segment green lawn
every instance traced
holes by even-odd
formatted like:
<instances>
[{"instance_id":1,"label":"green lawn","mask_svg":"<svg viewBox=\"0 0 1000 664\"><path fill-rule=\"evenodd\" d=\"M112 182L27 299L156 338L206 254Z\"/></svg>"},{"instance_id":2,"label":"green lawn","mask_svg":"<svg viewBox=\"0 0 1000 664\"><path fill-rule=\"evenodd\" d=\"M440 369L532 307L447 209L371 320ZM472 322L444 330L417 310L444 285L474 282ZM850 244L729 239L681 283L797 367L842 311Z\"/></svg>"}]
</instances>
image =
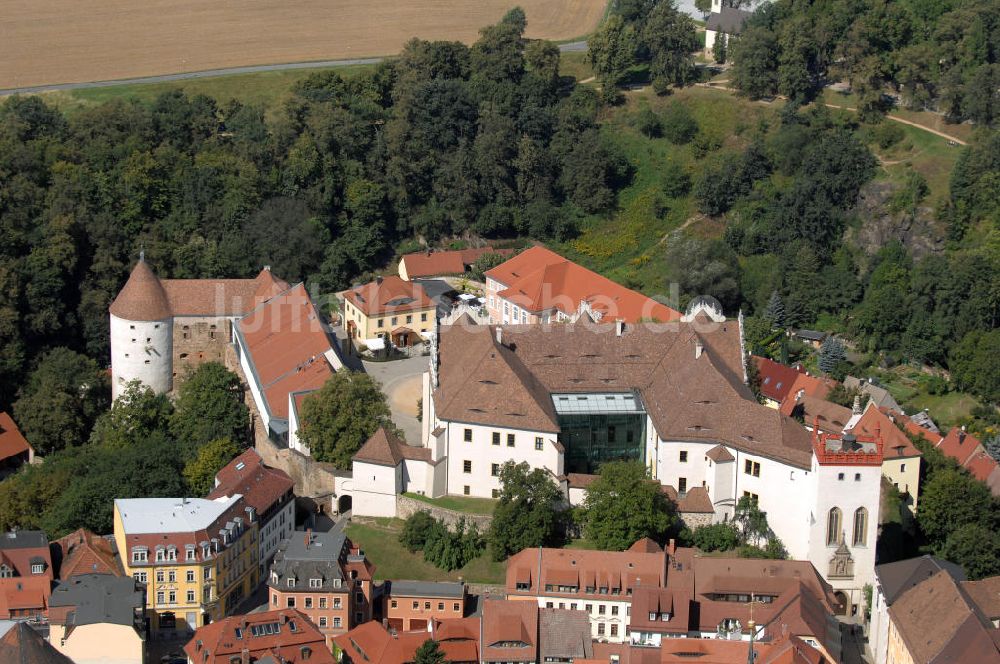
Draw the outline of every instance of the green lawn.
<instances>
[{"instance_id":1,"label":"green lawn","mask_svg":"<svg viewBox=\"0 0 1000 664\"><path fill-rule=\"evenodd\" d=\"M493 562L487 553L471 562L463 568L449 572L441 570L426 562L420 552L410 553L397 540L403 521L395 519L378 521L373 524L351 523L345 531L354 544L364 549L366 555L376 567L376 580L395 579L448 581L463 581L488 584L503 584L505 580L505 562Z\"/></svg>"},{"instance_id":2,"label":"green lawn","mask_svg":"<svg viewBox=\"0 0 1000 664\"><path fill-rule=\"evenodd\" d=\"M468 514L483 515L489 515L493 513L496 501L490 499L459 496L445 496L438 498L431 498L423 495L412 493L405 493L407 497L442 508L464 513Z\"/></svg>"},{"instance_id":3,"label":"green lawn","mask_svg":"<svg viewBox=\"0 0 1000 664\"><path fill-rule=\"evenodd\" d=\"M235 98L243 103L261 105L268 109L280 108L280 103L289 92L294 84L317 72L333 70L346 77L371 69L372 65L353 65L333 68L313 68L241 74L160 83L132 84L44 93L44 99L67 111L94 106L114 98L133 98L145 102L151 101L164 92L174 89L181 89L189 95L205 94L223 103Z\"/></svg>"},{"instance_id":4,"label":"green lawn","mask_svg":"<svg viewBox=\"0 0 1000 664\"><path fill-rule=\"evenodd\" d=\"M579 81L585 80L595 76L589 61L587 52L563 52L560 56L560 74L564 76L571 76Z\"/></svg>"},{"instance_id":5,"label":"green lawn","mask_svg":"<svg viewBox=\"0 0 1000 664\"><path fill-rule=\"evenodd\" d=\"M932 418L944 431L960 423L962 419L970 416L973 409L981 403L976 398L964 392L951 392L941 395L930 395L921 382L922 374L912 367L898 367L877 374L882 384L909 414L927 408Z\"/></svg>"}]
</instances>

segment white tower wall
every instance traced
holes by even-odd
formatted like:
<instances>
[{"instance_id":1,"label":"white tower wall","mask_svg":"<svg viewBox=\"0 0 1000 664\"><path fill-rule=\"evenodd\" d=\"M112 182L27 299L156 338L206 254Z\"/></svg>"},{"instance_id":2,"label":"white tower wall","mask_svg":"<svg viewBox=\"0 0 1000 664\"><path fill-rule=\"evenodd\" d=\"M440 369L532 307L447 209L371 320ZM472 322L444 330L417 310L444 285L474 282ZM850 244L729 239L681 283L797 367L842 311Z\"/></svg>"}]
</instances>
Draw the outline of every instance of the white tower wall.
<instances>
[{"instance_id":1,"label":"white tower wall","mask_svg":"<svg viewBox=\"0 0 1000 664\"><path fill-rule=\"evenodd\" d=\"M117 399L123 391L128 382L138 379L157 393L168 393L172 387L173 324L171 318L155 321L132 321L110 315L110 338L112 369L112 398Z\"/></svg>"}]
</instances>

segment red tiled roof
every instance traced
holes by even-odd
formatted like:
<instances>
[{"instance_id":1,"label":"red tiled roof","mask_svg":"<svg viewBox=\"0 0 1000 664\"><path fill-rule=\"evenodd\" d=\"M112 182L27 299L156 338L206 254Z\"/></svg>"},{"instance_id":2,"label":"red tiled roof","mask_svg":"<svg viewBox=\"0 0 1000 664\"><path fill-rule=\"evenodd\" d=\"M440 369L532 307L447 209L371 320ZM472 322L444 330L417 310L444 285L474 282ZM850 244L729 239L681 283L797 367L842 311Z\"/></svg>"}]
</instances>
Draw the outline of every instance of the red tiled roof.
<instances>
[{"instance_id":1,"label":"red tiled roof","mask_svg":"<svg viewBox=\"0 0 1000 664\"><path fill-rule=\"evenodd\" d=\"M919 436L936 446L942 439L941 435L921 426L904 414L885 406L879 406L880 411L891 418L897 425L901 424L906 431L912 435Z\"/></svg>"},{"instance_id":2,"label":"red tiled roof","mask_svg":"<svg viewBox=\"0 0 1000 664\"><path fill-rule=\"evenodd\" d=\"M51 595L52 580L50 576L38 575L33 576L27 575L7 578L0 578L0 619L9 619L13 616L12 612L29 610L44 613L48 607L48 600Z\"/></svg>"},{"instance_id":3,"label":"red tiled roof","mask_svg":"<svg viewBox=\"0 0 1000 664\"><path fill-rule=\"evenodd\" d=\"M474 618L465 619L434 621L434 632L404 632L392 634L377 622L372 621L361 624L348 632L334 637L334 641L352 661L370 664L400 664L414 661L416 651L430 638L437 640L447 662L478 662L478 648L479 620Z\"/></svg>"},{"instance_id":4,"label":"red tiled roof","mask_svg":"<svg viewBox=\"0 0 1000 664\"><path fill-rule=\"evenodd\" d=\"M873 437L880 436L883 442L883 452L885 459L904 457L919 457L923 454L916 447L905 433L899 429L895 422L896 415L887 415L870 401L863 414L851 431L855 433ZM908 421L904 416L899 416Z\"/></svg>"},{"instance_id":5,"label":"red tiled roof","mask_svg":"<svg viewBox=\"0 0 1000 664\"><path fill-rule=\"evenodd\" d=\"M294 608L227 617L197 629L192 639L184 647L185 654L194 662L209 664L229 664L231 656L238 657L245 649L255 661L267 655L287 664L296 664L307 661L311 664L334 664L336 660L326 645L324 636L307 616ZM278 632L253 636L253 626L278 624ZM303 652L303 648L309 648L308 656ZM207 651L208 659L203 656ZM292 631L293 622L296 629Z\"/></svg>"},{"instance_id":6,"label":"red tiled roof","mask_svg":"<svg viewBox=\"0 0 1000 664\"><path fill-rule=\"evenodd\" d=\"M335 371L324 355L337 353L332 347L325 325L302 283L280 295L266 302L240 321L237 328L249 352L251 368L263 392L271 417L288 418L288 393L320 388Z\"/></svg>"},{"instance_id":7,"label":"red tiled roof","mask_svg":"<svg viewBox=\"0 0 1000 664\"><path fill-rule=\"evenodd\" d=\"M494 253L505 256L512 254L513 249L494 249L490 247L459 250L417 252L404 255L401 260L409 279L436 276L461 274L480 257L485 254Z\"/></svg>"},{"instance_id":8,"label":"red tiled roof","mask_svg":"<svg viewBox=\"0 0 1000 664\"><path fill-rule=\"evenodd\" d=\"M217 473L216 477L217 485L206 498L211 499L238 494L242 495L246 504L252 506L258 515L263 515L294 487L294 482L285 471L265 465L261 456L251 447L239 455Z\"/></svg>"},{"instance_id":9,"label":"red tiled roof","mask_svg":"<svg viewBox=\"0 0 1000 664\"><path fill-rule=\"evenodd\" d=\"M723 445L718 445L710 449L706 454L707 457L716 463L732 462L736 459Z\"/></svg>"},{"instance_id":10,"label":"red tiled roof","mask_svg":"<svg viewBox=\"0 0 1000 664\"><path fill-rule=\"evenodd\" d=\"M17 531L13 533L0 533L0 560L14 571L19 577L40 576L31 574L31 567L33 559L36 563L39 559L44 563L45 568L42 575L49 580L54 579L54 572L48 539L42 531Z\"/></svg>"},{"instance_id":11,"label":"red tiled roof","mask_svg":"<svg viewBox=\"0 0 1000 664\"><path fill-rule=\"evenodd\" d=\"M796 377L780 406L781 413L787 416L791 414L795 407L798 395L821 399L825 399L831 390L838 385L837 381L827 378L822 378L800 373Z\"/></svg>"},{"instance_id":12,"label":"red tiled roof","mask_svg":"<svg viewBox=\"0 0 1000 664\"><path fill-rule=\"evenodd\" d=\"M420 284L406 281L397 276L387 276L343 292L344 297L367 316L425 310L436 307Z\"/></svg>"},{"instance_id":13,"label":"red tiled roof","mask_svg":"<svg viewBox=\"0 0 1000 664\"><path fill-rule=\"evenodd\" d=\"M648 537L643 537L635 542L632 546L631 545L627 551L643 553L661 553L664 549L656 542Z\"/></svg>"},{"instance_id":14,"label":"red tiled roof","mask_svg":"<svg viewBox=\"0 0 1000 664\"><path fill-rule=\"evenodd\" d=\"M507 560L506 587L509 596L547 594L560 594L545 590L546 585L579 585L579 592L570 594L574 597L587 597L607 599L611 590L617 588L621 597L626 597L628 589L643 585L663 585L665 581L666 554L662 551L652 552L629 550L623 552L542 548L524 549ZM517 590L518 569L529 570L532 576L530 590ZM585 592L587 587L596 588L592 593ZM600 594L598 589L604 587L606 594ZM573 574L571 583L561 583L570 579ZM540 580L533 577L540 572Z\"/></svg>"},{"instance_id":15,"label":"red tiled roof","mask_svg":"<svg viewBox=\"0 0 1000 664\"><path fill-rule=\"evenodd\" d=\"M594 311L602 313L608 321L621 320L634 323L644 320L655 320L663 322L679 319L681 314L673 309L566 259L541 246L534 246L487 272L486 276L505 286L499 296L531 312L538 313L557 309L568 315L576 314L580 302L587 301Z\"/></svg>"},{"instance_id":16,"label":"red tiled roof","mask_svg":"<svg viewBox=\"0 0 1000 664\"><path fill-rule=\"evenodd\" d=\"M7 412L0 412L0 461L22 454L29 451L33 451L31 447L19 430L16 424Z\"/></svg>"},{"instance_id":17,"label":"red tiled roof","mask_svg":"<svg viewBox=\"0 0 1000 664\"><path fill-rule=\"evenodd\" d=\"M977 452L986 451L979 439L966 432L961 427L954 427L948 433L936 446L941 452L955 460L962 466Z\"/></svg>"},{"instance_id":18,"label":"red tiled roof","mask_svg":"<svg viewBox=\"0 0 1000 664\"><path fill-rule=\"evenodd\" d=\"M989 484L991 478L997 471L1000 466L987 452L978 452L968 459L964 466L969 472L974 477L982 482Z\"/></svg>"},{"instance_id":19,"label":"red tiled roof","mask_svg":"<svg viewBox=\"0 0 1000 664\"><path fill-rule=\"evenodd\" d=\"M538 607L534 602L487 599L483 602L482 633L482 656L484 660L514 662L536 662L538 647ZM523 646L514 646L510 644L523 644Z\"/></svg>"},{"instance_id":20,"label":"red tiled roof","mask_svg":"<svg viewBox=\"0 0 1000 664\"><path fill-rule=\"evenodd\" d=\"M159 279L144 260L139 260L136 264L125 285L111 305L110 312L116 317L131 320L161 320L174 316L235 316L244 314L268 299L288 289L287 283L273 276L269 269L264 269L253 279Z\"/></svg>"},{"instance_id":21,"label":"red tiled roof","mask_svg":"<svg viewBox=\"0 0 1000 664\"><path fill-rule=\"evenodd\" d=\"M232 501L228 508L217 517L206 527L200 530L189 530L182 532L154 533L131 533L126 529L125 535L126 543L130 550L137 546L145 546L152 552L159 546L168 547L173 546L177 548L181 557L186 546L191 545L195 547L197 558L201 560L200 543L220 538L219 531L229 522L233 521L236 516L246 520L248 516L246 510L247 504L242 497ZM116 499L116 510L119 506L119 499ZM128 552L123 551L120 555L127 556ZM177 498L178 503L185 499ZM154 558L151 552L150 561ZM225 500L223 497L215 500ZM213 553L209 555L218 555Z\"/></svg>"},{"instance_id":22,"label":"red tiled roof","mask_svg":"<svg viewBox=\"0 0 1000 664\"><path fill-rule=\"evenodd\" d=\"M396 466L404 459L431 461L431 450L428 448L411 446L402 441L393 433L380 426L376 431L364 444L354 456L353 460L387 466Z\"/></svg>"},{"instance_id":23,"label":"red tiled roof","mask_svg":"<svg viewBox=\"0 0 1000 664\"><path fill-rule=\"evenodd\" d=\"M757 366L761 381L761 392L768 398L779 403L784 401L797 377L801 373L798 369L781 364L767 358L756 356L752 356Z\"/></svg>"},{"instance_id":24,"label":"red tiled roof","mask_svg":"<svg viewBox=\"0 0 1000 664\"><path fill-rule=\"evenodd\" d=\"M59 578L64 580L81 574L108 574L121 577L123 573L113 545L107 540L86 529L81 528L56 541L62 552L62 558L59 568Z\"/></svg>"}]
</instances>

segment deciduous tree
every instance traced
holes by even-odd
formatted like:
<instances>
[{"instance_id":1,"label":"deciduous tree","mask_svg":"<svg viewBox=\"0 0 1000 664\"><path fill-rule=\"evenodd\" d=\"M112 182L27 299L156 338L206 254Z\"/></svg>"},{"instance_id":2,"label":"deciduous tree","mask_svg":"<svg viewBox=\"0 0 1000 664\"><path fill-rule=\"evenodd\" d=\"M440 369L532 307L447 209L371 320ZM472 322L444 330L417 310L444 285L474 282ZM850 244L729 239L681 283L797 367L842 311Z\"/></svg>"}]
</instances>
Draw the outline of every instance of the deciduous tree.
<instances>
[{"instance_id":1,"label":"deciduous tree","mask_svg":"<svg viewBox=\"0 0 1000 664\"><path fill-rule=\"evenodd\" d=\"M584 505L584 534L597 548L605 550L624 550L640 538L647 537L661 541L676 519L674 507L661 490L658 482L650 479L645 468L640 462L605 462L600 468L598 477L588 489Z\"/></svg>"},{"instance_id":2,"label":"deciduous tree","mask_svg":"<svg viewBox=\"0 0 1000 664\"><path fill-rule=\"evenodd\" d=\"M563 534L563 522L561 513L563 497L561 492L546 470L539 468L532 469L526 462L517 464L508 460L500 469L500 496L493 513L493 519L487 537L494 560L501 561L527 547L552 546L559 544Z\"/></svg>"}]
</instances>

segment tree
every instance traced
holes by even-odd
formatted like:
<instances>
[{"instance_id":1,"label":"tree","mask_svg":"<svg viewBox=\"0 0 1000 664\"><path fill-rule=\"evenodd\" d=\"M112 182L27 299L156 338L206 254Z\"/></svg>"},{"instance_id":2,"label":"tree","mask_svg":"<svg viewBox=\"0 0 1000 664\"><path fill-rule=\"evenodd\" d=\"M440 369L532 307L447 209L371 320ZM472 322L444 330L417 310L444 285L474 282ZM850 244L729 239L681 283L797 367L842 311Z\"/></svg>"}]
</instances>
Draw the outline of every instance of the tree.
<instances>
[{"instance_id":1,"label":"tree","mask_svg":"<svg viewBox=\"0 0 1000 664\"><path fill-rule=\"evenodd\" d=\"M428 534L435 525L436 521L427 511L417 511L405 520L399 536L399 541L406 549L412 553L422 549L426 542Z\"/></svg>"},{"instance_id":2,"label":"tree","mask_svg":"<svg viewBox=\"0 0 1000 664\"><path fill-rule=\"evenodd\" d=\"M443 664L447 661L444 653L440 648L438 642L432 639L428 639L416 650L414 664Z\"/></svg>"},{"instance_id":3,"label":"tree","mask_svg":"<svg viewBox=\"0 0 1000 664\"><path fill-rule=\"evenodd\" d=\"M748 496L742 496L736 506L732 523L736 530L742 545L759 546L761 542L766 542L774 536L767 522L766 513L760 510L756 500Z\"/></svg>"},{"instance_id":4,"label":"tree","mask_svg":"<svg viewBox=\"0 0 1000 664\"><path fill-rule=\"evenodd\" d=\"M147 439L156 433L166 433L173 409L168 397L163 394L155 394L153 390L136 379L128 383L111 408L99 417L91 434L90 443L113 449L144 445Z\"/></svg>"},{"instance_id":5,"label":"tree","mask_svg":"<svg viewBox=\"0 0 1000 664\"><path fill-rule=\"evenodd\" d=\"M683 145L689 143L697 134L699 130L698 123L686 105L674 99L664 110L661 120L663 133L670 142L676 145Z\"/></svg>"},{"instance_id":6,"label":"tree","mask_svg":"<svg viewBox=\"0 0 1000 664\"><path fill-rule=\"evenodd\" d=\"M678 283L683 298L690 299L702 295L708 295L717 299L726 311L738 308L740 296L739 283L739 266L735 255L722 241L710 241L674 233L670 238L665 254L665 261L668 284Z\"/></svg>"},{"instance_id":7,"label":"tree","mask_svg":"<svg viewBox=\"0 0 1000 664\"><path fill-rule=\"evenodd\" d=\"M600 468L597 480L589 487L584 504L584 534L600 550L623 550L644 536L661 541L676 520L674 507L660 489L659 483L649 478L645 467L639 462L618 461L604 463Z\"/></svg>"},{"instance_id":8,"label":"tree","mask_svg":"<svg viewBox=\"0 0 1000 664\"><path fill-rule=\"evenodd\" d=\"M764 319L770 323L772 329L785 327L786 319L785 307L782 298L776 289L771 294L767 303L763 316Z\"/></svg>"},{"instance_id":9,"label":"tree","mask_svg":"<svg viewBox=\"0 0 1000 664\"><path fill-rule=\"evenodd\" d=\"M969 390L993 402L1000 402L1000 330L995 329L990 331L974 330L965 335L959 343L954 346L949 354L949 367L952 372L952 378L958 388Z\"/></svg>"},{"instance_id":10,"label":"tree","mask_svg":"<svg viewBox=\"0 0 1000 664\"><path fill-rule=\"evenodd\" d=\"M727 38L725 33L719 32L717 35L712 47L713 59L718 64L725 64L727 56Z\"/></svg>"},{"instance_id":11,"label":"tree","mask_svg":"<svg viewBox=\"0 0 1000 664\"><path fill-rule=\"evenodd\" d=\"M730 45L728 56L732 63L731 74L732 83L739 93L752 99L760 99L776 95L778 86L777 65L779 50L777 40L773 32L765 28L754 26L745 31L741 36Z\"/></svg>"},{"instance_id":12,"label":"tree","mask_svg":"<svg viewBox=\"0 0 1000 664\"><path fill-rule=\"evenodd\" d=\"M97 418L110 404L108 379L94 361L67 348L56 348L42 356L23 387L13 407L15 419L26 438L41 456L64 448L79 445L86 441Z\"/></svg>"},{"instance_id":13,"label":"tree","mask_svg":"<svg viewBox=\"0 0 1000 664\"><path fill-rule=\"evenodd\" d=\"M718 551L728 551L736 548L740 543L739 534L731 523L718 523L697 528L692 533L692 540L694 545L705 552Z\"/></svg>"},{"instance_id":14,"label":"tree","mask_svg":"<svg viewBox=\"0 0 1000 664\"><path fill-rule=\"evenodd\" d=\"M183 474L189 488L190 495L199 496L205 496L213 489L216 474L241 452L241 447L228 438L220 438L208 442L199 449L195 457L184 466Z\"/></svg>"},{"instance_id":15,"label":"tree","mask_svg":"<svg viewBox=\"0 0 1000 664\"><path fill-rule=\"evenodd\" d=\"M634 28L618 15L611 15L588 41L588 51L590 62L602 86L602 96L611 101L618 97L617 87L624 81L627 71L635 63L635 50L637 46L637 36Z\"/></svg>"},{"instance_id":16,"label":"tree","mask_svg":"<svg viewBox=\"0 0 1000 664\"><path fill-rule=\"evenodd\" d=\"M509 259L502 254L494 252L489 252L481 255L472 265L470 269L470 277L475 280L481 282L485 280L485 272Z\"/></svg>"},{"instance_id":17,"label":"tree","mask_svg":"<svg viewBox=\"0 0 1000 664\"><path fill-rule=\"evenodd\" d=\"M239 377L217 362L208 362L199 366L181 381L171 423L171 430L181 444L193 454L196 449L210 441L226 438L238 445L244 445L248 439L250 420Z\"/></svg>"},{"instance_id":18,"label":"tree","mask_svg":"<svg viewBox=\"0 0 1000 664\"><path fill-rule=\"evenodd\" d=\"M396 429L390 418L391 414L385 397L376 381L367 374L349 371L340 371L330 377L321 389L305 398L302 405L299 434L300 439L309 447L312 455L317 460L331 463L340 468L349 468L353 456L370 436L381 426L395 433Z\"/></svg>"},{"instance_id":19,"label":"tree","mask_svg":"<svg viewBox=\"0 0 1000 664\"><path fill-rule=\"evenodd\" d=\"M835 372L839 364L846 360L846 353L842 342L837 338L832 335L828 335L824 340L820 348L819 359L819 367L825 374L831 374Z\"/></svg>"},{"instance_id":20,"label":"tree","mask_svg":"<svg viewBox=\"0 0 1000 664\"><path fill-rule=\"evenodd\" d=\"M693 52L699 49L694 22L689 16L678 11L672 2L658 2L650 13L642 29L642 44L650 55L650 73L654 90L659 94L666 92L670 86L681 87L691 82L695 76Z\"/></svg>"},{"instance_id":21,"label":"tree","mask_svg":"<svg viewBox=\"0 0 1000 664\"><path fill-rule=\"evenodd\" d=\"M969 579L973 580L1000 575L1000 536L992 529L979 523L969 523L955 529L948 537L940 549L940 556L963 567Z\"/></svg>"},{"instance_id":22,"label":"tree","mask_svg":"<svg viewBox=\"0 0 1000 664\"><path fill-rule=\"evenodd\" d=\"M956 469L946 469L935 473L922 489L920 507L917 519L918 525L932 543L939 547L948 539L951 534L963 526L977 524L988 528L993 527L995 502L988 488L982 483L972 478L966 472Z\"/></svg>"},{"instance_id":23,"label":"tree","mask_svg":"<svg viewBox=\"0 0 1000 664\"><path fill-rule=\"evenodd\" d=\"M539 468L531 469L526 462L517 464L508 460L500 469L500 496L493 513L493 519L487 537L494 560L501 561L525 548L558 545L562 537L562 520L559 507L563 501L562 493L545 469Z\"/></svg>"}]
</instances>

